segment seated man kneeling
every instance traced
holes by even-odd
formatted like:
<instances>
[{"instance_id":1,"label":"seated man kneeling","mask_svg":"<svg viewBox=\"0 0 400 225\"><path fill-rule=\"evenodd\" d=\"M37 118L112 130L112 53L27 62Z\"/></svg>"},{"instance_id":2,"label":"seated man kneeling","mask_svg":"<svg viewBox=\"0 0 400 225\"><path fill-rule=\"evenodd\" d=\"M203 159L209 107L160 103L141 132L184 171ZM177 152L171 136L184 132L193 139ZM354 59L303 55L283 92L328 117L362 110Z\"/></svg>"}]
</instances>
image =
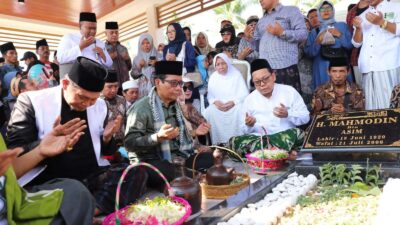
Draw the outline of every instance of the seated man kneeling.
<instances>
[{"instance_id":1,"label":"seated man kneeling","mask_svg":"<svg viewBox=\"0 0 400 225\"><path fill-rule=\"evenodd\" d=\"M176 61L158 61L155 66L156 75L154 79L155 85L148 96L143 97L132 106L128 112L125 136L125 146L129 153L129 157L132 162L140 161L149 163L156 167L165 175L168 180L174 179L174 166L171 162L176 157L182 157L186 159L186 167L191 168L193 160L195 155L193 139L185 124L183 112L177 101L178 97L182 94L182 62ZM196 169L206 169L213 165L213 158L210 152L200 154L196 161ZM158 189L163 187L164 183L155 172L151 170L147 170L149 175L148 182L149 186ZM195 135L203 135L208 132L208 126L200 126L194 132Z\"/></svg>"},{"instance_id":2,"label":"seated man kneeling","mask_svg":"<svg viewBox=\"0 0 400 225\"><path fill-rule=\"evenodd\" d=\"M243 156L248 153L261 149L260 136L258 135L268 134L270 144L279 148L290 151L302 145L305 132L295 127L308 123L310 116L306 106L300 94L291 86L275 83L276 77L275 73L269 64L265 59L256 59L251 63L252 79L256 88L245 100L243 106L243 120L242 129L245 135L233 137L229 140L229 146ZM263 137L263 146L267 146L267 136ZM296 155L294 151L292 155Z\"/></svg>"},{"instance_id":3,"label":"seated man kneeling","mask_svg":"<svg viewBox=\"0 0 400 225\"><path fill-rule=\"evenodd\" d=\"M345 58L341 58L337 59L331 60L330 61L328 69L328 73L330 80L326 83L320 86L315 90L312 102L312 109L314 115L322 113L340 113L365 110L365 99L363 91L356 83L350 83L346 80L349 70L349 64Z\"/></svg>"}]
</instances>

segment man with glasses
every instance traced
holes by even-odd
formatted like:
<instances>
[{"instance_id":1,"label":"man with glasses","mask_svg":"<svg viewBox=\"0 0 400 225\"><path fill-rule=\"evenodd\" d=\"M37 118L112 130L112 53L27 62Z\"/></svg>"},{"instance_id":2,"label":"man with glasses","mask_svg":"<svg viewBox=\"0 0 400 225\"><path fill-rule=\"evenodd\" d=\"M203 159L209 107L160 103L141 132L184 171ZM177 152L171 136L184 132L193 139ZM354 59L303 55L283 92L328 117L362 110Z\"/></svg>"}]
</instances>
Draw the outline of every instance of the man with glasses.
<instances>
[{"instance_id":1,"label":"man with glasses","mask_svg":"<svg viewBox=\"0 0 400 225\"><path fill-rule=\"evenodd\" d=\"M177 100L182 93L182 88L183 84L182 77L182 62L178 61L158 61L155 65L155 86L151 91L148 96L144 97L135 103L128 112L127 125L125 136L125 146L129 153L129 157L132 162L140 161L150 163L156 167L171 181L174 177L174 168L171 163L173 158L182 157L186 159L186 166L191 168L194 156L193 139L184 122L184 116ZM206 153L200 155L196 161L196 168L209 168L212 164L212 155ZM163 182L156 173L149 171L149 186L162 189L164 185Z\"/></svg>"},{"instance_id":2,"label":"man with glasses","mask_svg":"<svg viewBox=\"0 0 400 225\"><path fill-rule=\"evenodd\" d=\"M78 57L70 71L62 81L60 86L21 94L18 98L7 128L8 147L12 148L23 147L24 153L14 161L18 164L15 168L17 176L25 174L30 170L43 171L37 176L32 178L27 186L42 184L56 178L67 178L79 180L84 183L93 195L96 201L96 215L103 213L109 213L113 210L116 188L120 177L127 164L111 165L103 156L113 155L117 150L114 135L120 128L123 118L119 116L114 120L108 122L106 103L99 97L105 83L107 72L103 66L94 61L84 57ZM71 135L71 131L80 128L79 139L75 144L69 144L67 148L57 152L42 153L36 147L44 136L53 130L53 125L62 124L71 128L59 134L66 135ZM133 202L143 194L143 187L141 183L146 182L147 178L146 174L137 170L129 176L127 184L122 186L121 193L125 194L123 205Z\"/></svg>"},{"instance_id":3,"label":"man with glasses","mask_svg":"<svg viewBox=\"0 0 400 225\"><path fill-rule=\"evenodd\" d=\"M243 120L242 129L245 135L231 138L229 141L229 146L239 153L243 155L249 152L252 152L261 148L259 135L264 135L268 134L270 140L270 144L279 148L289 151L301 146L304 136L304 132L296 127L306 124L310 120L309 112L300 94L291 86L275 83L276 79L276 75L267 60L263 59L256 59L251 64L252 79L256 88L245 100L243 106ZM267 146L266 137L265 142L263 146ZM294 156L297 153L293 152Z\"/></svg>"}]
</instances>

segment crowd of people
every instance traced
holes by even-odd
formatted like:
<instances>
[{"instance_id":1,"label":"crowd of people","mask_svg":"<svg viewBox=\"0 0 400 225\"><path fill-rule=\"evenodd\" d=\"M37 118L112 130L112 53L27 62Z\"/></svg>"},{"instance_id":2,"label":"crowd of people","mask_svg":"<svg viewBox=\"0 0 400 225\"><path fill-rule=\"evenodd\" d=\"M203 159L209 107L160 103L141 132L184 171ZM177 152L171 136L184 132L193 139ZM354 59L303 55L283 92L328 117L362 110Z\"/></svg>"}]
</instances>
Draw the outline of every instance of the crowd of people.
<instances>
[{"instance_id":1,"label":"crowd of people","mask_svg":"<svg viewBox=\"0 0 400 225\"><path fill-rule=\"evenodd\" d=\"M79 32L67 34L62 38L52 62L49 61L50 51L46 39L36 41L36 53L26 52L21 59L28 66L24 72L20 67L15 46L10 41L0 46L3 61L0 67L1 94L0 113L1 132L4 140L0 137L0 224L90 224L99 222L93 217L113 212L117 184L123 171L130 163L146 162L155 166L170 180L174 179L173 158L180 157L186 158L186 166L191 168L196 153L200 152L195 169L203 172L213 164L211 145L226 145L242 156L269 144L288 151L293 159L304 141L304 131L314 115L322 113L335 113L400 107L400 28L400 4L384 0L361 0L349 8L346 22L335 21L335 4L326 0L303 16L297 7L283 5L277 0L259 0L264 13L262 17L252 16L247 19L244 31L237 35L233 24L226 19L221 22L221 41L212 47L205 32L196 33L193 44L191 28L172 23L166 27L167 43L161 43L156 47L153 37L146 32L139 37L137 55L131 58L126 47L119 42L119 27L117 22L105 22L106 42L95 38L98 24L95 13L80 12ZM164 183L153 170L136 168L129 173L121 189L121 206L133 203L143 195L149 187L162 191ZM251 83L247 80L236 64L245 60L251 75Z\"/></svg>"}]
</instances>

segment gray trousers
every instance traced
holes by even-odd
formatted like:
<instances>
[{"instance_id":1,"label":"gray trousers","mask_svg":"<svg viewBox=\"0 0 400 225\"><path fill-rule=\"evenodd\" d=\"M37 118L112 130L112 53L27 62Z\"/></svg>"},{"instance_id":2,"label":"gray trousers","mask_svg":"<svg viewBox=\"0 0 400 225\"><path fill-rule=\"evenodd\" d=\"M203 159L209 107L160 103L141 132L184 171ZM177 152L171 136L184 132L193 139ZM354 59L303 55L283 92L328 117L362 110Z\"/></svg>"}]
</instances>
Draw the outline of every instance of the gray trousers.
<instances>
[{"instance_id":1,"label":"gray trousers","mask_svg":"<svg viewBox=\"0 0 400 225\"><path fill-rule=\"evenodd\" d=\"M27 188L27 192L36 192L42 190L46 190L61 189L65 192L63 198L59 212L53 220L51 225L92 225L93 216L94 216L95 203L94 199L91 194L85 186L80 182L76 180L69 179L65 179L57 178L49 181L43 184L34 186Z\"/></svg>"}]
</instances>

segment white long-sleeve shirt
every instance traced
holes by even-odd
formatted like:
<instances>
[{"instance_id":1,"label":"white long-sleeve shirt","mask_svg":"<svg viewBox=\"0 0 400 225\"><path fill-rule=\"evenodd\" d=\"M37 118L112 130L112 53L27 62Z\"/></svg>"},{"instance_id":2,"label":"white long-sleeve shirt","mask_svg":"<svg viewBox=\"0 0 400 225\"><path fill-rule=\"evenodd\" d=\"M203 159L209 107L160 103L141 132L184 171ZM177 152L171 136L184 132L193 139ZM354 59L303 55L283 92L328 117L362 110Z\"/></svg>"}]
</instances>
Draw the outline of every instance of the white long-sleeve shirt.
<instances>
[{"instance_id":1,"label":"white long-sleeve shirt","mask_svg":"<svg viewBox=\"0 0 400 225\"><path fill-rule=\"evenodd\" d=\"M363 40L360 44L354 41L354 34L353 36L352 43L354 47L359 48L362 46L358 61L359 68L361 73L365 73L383 71L391 70L400 67L400 3L383 1L375 8L370 7L360 15L362 22L361 26L362 30ZM366 15L368 12L375 13L381 12L383 15L385 20L392 23L396 23L396 30L395 34L381 28L377 25L372 24L366 19Z\"/></svg>"},{"instance_id":2,"label":"white long-sleeve shirt","mask_svg":"<svg viewBox=\"0 0 400 225\"><path fill-rule=\"evenodd\" d=\"M284 131L307 123L310 118L310 114L300 94L291 86L279 84L274 84L274 88L270 98L263 96L259 91L255 90L244 100L242 115L243 120L242 129L245 134L255 134L259 135L264 134L262 127L263 127L267 130L268 134L272 134ZM273 113L274 108L280 106L280 102L288 108L288 118L278 118ZM254 126L250 127L245 124L245 117L246 113L256 118L256 122Z\"/></svg>"},{"instance_id":3,"label":"white long-sleeve shirt","mask_svg":"<svg viewBox=\"0 0 400 225\"><path fill-rule=\"evenodd\" d=\"M106 66L106 67L111 68L113 64L113 62L107 51L104 43L100 40L96 38L96 42L81 50L79 46L80 41L82 36L80 33L71 33L63 36L60 42L57 52L57 58L60 64L72 63L77 57L82 56L86 57ZM96 53L92 50L96 47L100 47L103 51L106 57L105 63L100 56L96 56Z\"/></svg>"}]
</instances>

